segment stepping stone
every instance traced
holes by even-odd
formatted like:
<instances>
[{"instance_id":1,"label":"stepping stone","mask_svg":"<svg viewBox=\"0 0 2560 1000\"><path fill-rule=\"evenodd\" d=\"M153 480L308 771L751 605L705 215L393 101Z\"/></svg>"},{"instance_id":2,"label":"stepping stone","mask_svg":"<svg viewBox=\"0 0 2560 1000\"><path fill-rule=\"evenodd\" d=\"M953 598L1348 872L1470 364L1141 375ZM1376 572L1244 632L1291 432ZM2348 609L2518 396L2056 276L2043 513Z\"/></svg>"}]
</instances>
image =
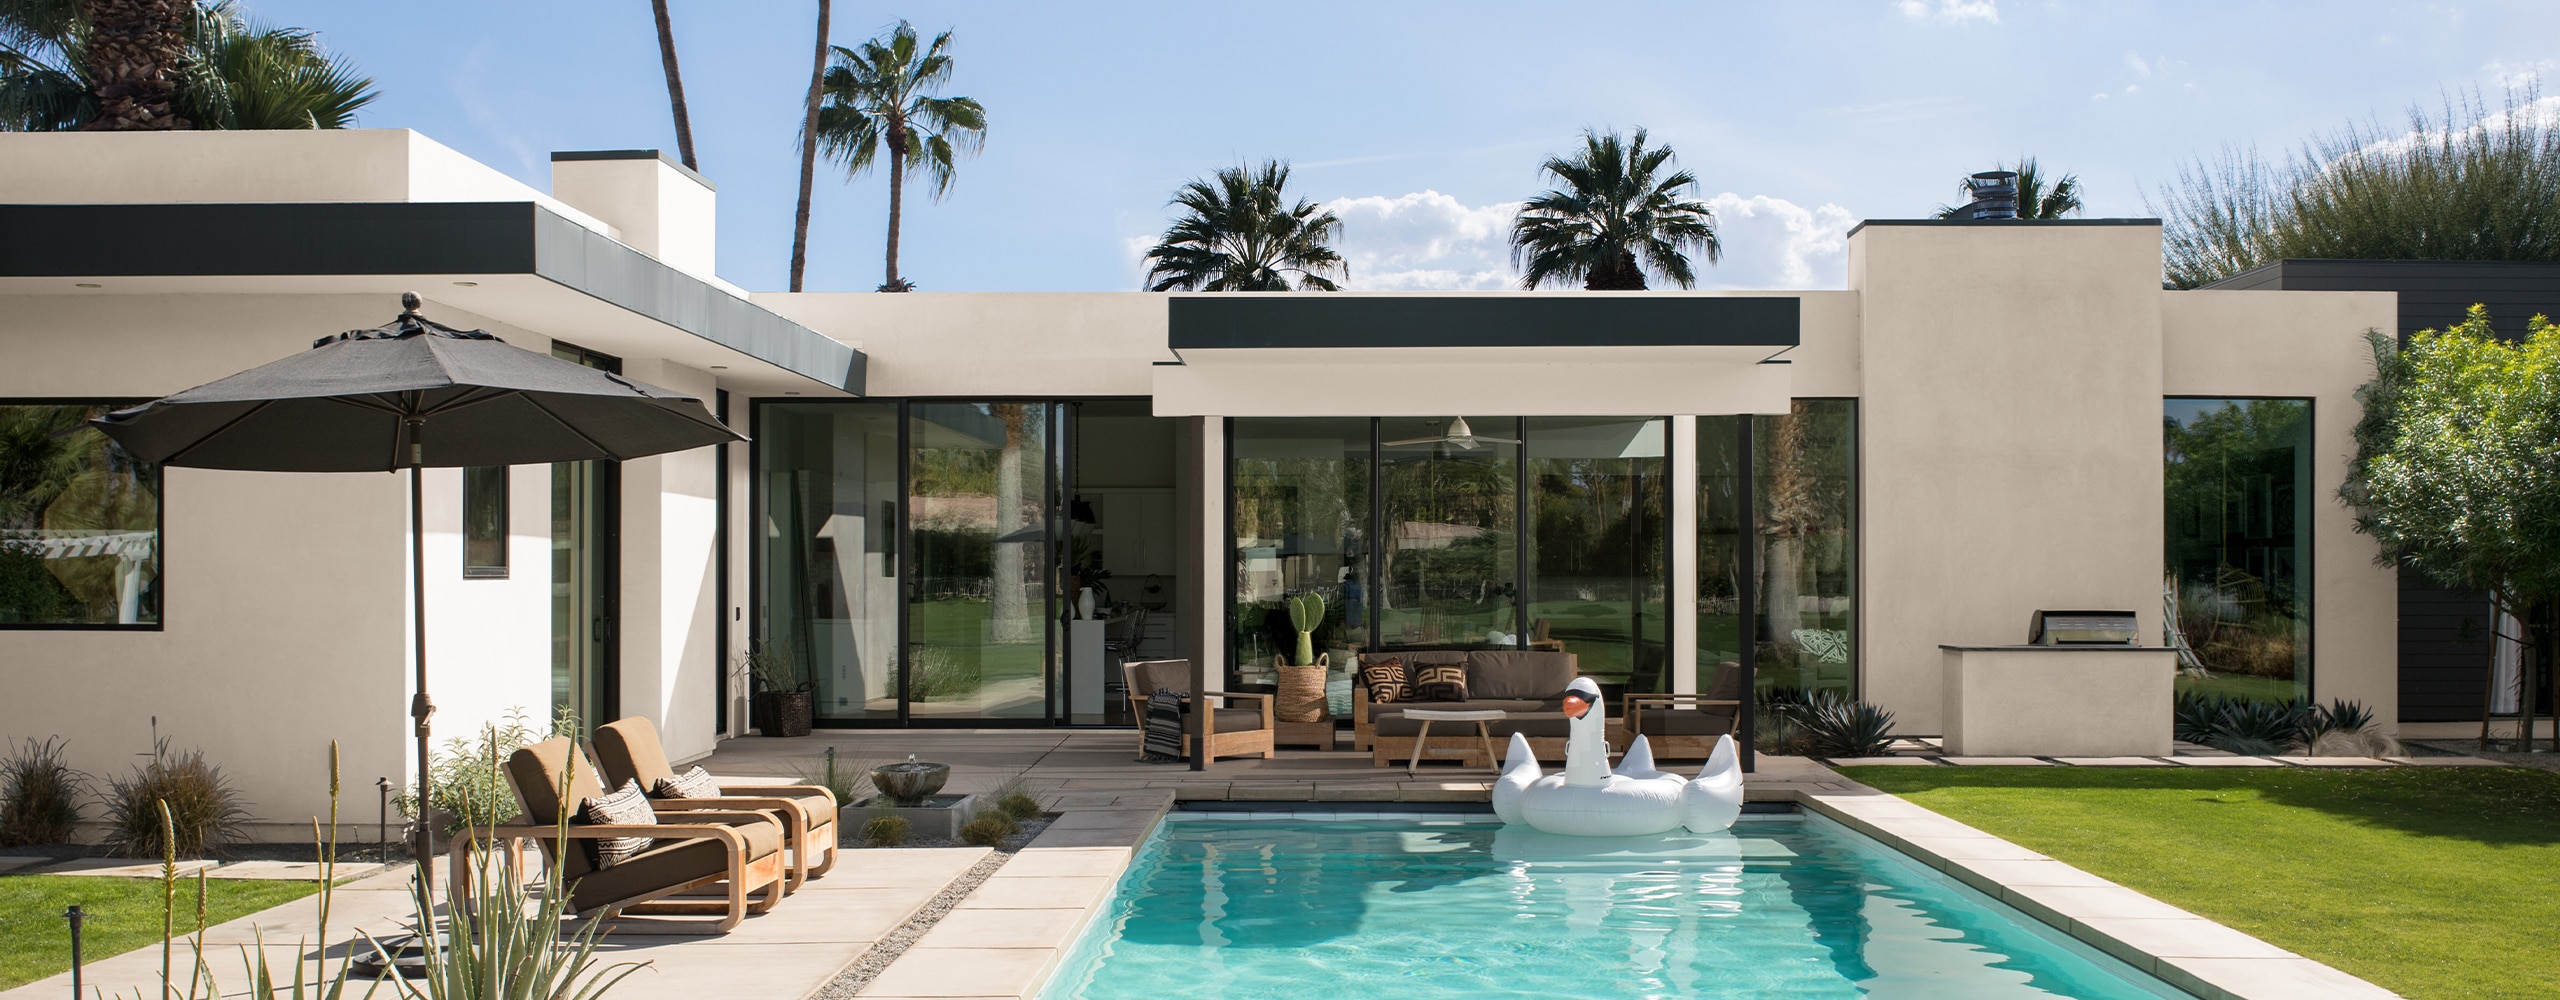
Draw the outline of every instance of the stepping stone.
<instances>
[{"instance_id":1,"label":"stepping stone","mask_svg":"<svg viewBox=\"0 0 2560 1000\"><path fill-rule=\"evenodd\" d=\"M2230 755L2220 756L2195 756L2182 755L2171 758L2172 762L2180 765L2196 767L2283 767L2283 762L2272 758Z\"/></svg>"},{"instance_id":2,"label":"stepping stone","mask_svg":"<svg viewBox=\"0 0 2560 1000\"><path fill-rule=\"evenodd\" d=\"M2135 756L2116 756L2112 757L2055 757L2055 761L2062 764L2085 767L2155 767L2170 766L2167 762L2159 758Z\"/></svg>"},{"instance_id":3,"label":"stepping stone","mask_svg":"<svg viewBox=\"0 0 2560 1000\"><path fill-rule=\"evenodd\" d=\"M1836 766L1937 766L1938 758L1911 756L1888 756L1882 757L1840 758L1830 761Z\"/></svg>"},{"instance_id":4,"label":"stepping stone","mask_svg":"<svg viewBox=\"0 0 2560 1000\"><path fill-rule=\"evenodd\" d=\"M2003 757L1992 756L1970 757L1960 757L1950 756L1941 758L1947 764L1966 766L2052 766L2052 762L2040 758L2019 756Z\"/></svg>"},{"instance_id":5,"label":"stepping stone","mask_svg":"<svg viewBox=\"0 0 2560 1000\"><path fill-rule=\"evenodd\" d=\"M55 859L50 857L38 856L0 856L0 872L5 872L52 863Z\"/></svg>"},{"instance_id":6,"label":"stepping stone","mask_svg":"<svg viewBox=\"0 0 2560 1000\"><path fill-rule=\"evenodd\" d=\"M2279 756L2272 759L2297 766L2314 767L2385 767L2392 766L2383 760L2367 757L2321 757L2299 756Z\"/></svg>"},{"instance_id":7,"label":"stepping stone","mask_svg":"<svg viewBox=\"0 0 2560 1000\"><path fill-rule=\"evenodd\" d=\"M243 861L222 865L208 873L208 878L221 879L295 881L317 881L321 876L321 867L315 862ZM342 862L335 866L335 877L340 882L371 876L385 870L388 866L378 863Z\"/></svg>"},{"instance_id":8,"label":"stepping stone","mask_svg":"<svg viewBox=\"0 0 2560 1000\"><path fill-rule=\"evenodd\" d=\"M2494 760L2468 756L2454 757L2423 757L2385 758L2383 759L2412 766L2431 767L2494 767L2517 766Z\"/></svg>"},{"instance_id":9,"label":"stepping stone","mask_svg":"<svg viewBox=\"0 0 2560 1000\"><path fill-rule=\"evenodd\" d=\"M86 858L66 861L41 873L55 875L158 878L162 876L162 864L158 862L139 862L129 859L97 858ZM198 870L214 868L219 863L208 860L183 860L175 863L180 877L192 877Z\"/></svg>"}]
</instances>

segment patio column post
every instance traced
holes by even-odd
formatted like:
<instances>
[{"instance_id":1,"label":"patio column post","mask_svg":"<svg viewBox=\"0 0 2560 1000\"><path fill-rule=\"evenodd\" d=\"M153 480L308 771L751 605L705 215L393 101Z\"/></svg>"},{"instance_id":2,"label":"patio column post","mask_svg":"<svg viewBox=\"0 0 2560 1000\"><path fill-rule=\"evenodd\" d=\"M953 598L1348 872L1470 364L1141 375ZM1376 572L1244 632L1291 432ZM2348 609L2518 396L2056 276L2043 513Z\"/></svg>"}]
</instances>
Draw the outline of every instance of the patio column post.
<instances>
[{"instance_id":1,"label":"patio column post","mask_svg":"<svg viewBox=\"0 0 2560 1000\"><path fill-rule=\"evenodd\" d=\"M1698 470L1695 415L1674 415L1669 418L1669 477L1664 486L1668 493L1669 543L1666 638L1672 693L1697 693L1698 642L1697 637Z\"/></svg>"},{"instance_id":2,"label":"patio column post","mask_svg":"<svg viewBox=\"0 0 2560 1000\"><path fill-rule=\"evenodd\" d=\"M1182 610L1187 633L1183 643L1194 666L1194 691L1225 689L1228 683L1226 622L1232 582L1227 545L1228 465L1226 455L1226 419L1218 416L1196 416L1187 421L1188 446L1183 449L1178 478L1178 520L1186 564L1192 567L1177 580L1177 599ZM1195 771L1205 768L1203 741L1194 738L1191 765ZM1205 712L1194 712L1194 732Z\"/></svg>"}]
</instances>

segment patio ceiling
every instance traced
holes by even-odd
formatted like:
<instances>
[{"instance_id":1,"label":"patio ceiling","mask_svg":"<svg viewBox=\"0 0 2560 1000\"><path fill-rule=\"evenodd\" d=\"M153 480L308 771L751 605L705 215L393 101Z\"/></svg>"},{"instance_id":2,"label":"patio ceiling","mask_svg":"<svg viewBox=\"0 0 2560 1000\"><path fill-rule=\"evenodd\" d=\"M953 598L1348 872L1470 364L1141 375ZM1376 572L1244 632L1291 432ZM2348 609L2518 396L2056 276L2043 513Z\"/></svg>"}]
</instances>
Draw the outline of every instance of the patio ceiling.
<instances>
[{"instance_id":1,"label":"patio ceiling","mask_svg":"<svg viewBox=\"0 0 2560 1000\"><path fill-rule=\"evenodd\" d=\"M661 357L679 365L718 372L724 387L746 392L837 396L864 392L865 355L713 284L653 260L532 202L110 205L0 205L0 294L385 294L387 316L401 291L590 349L628 357Z\"/></svg>"}]
</instances>

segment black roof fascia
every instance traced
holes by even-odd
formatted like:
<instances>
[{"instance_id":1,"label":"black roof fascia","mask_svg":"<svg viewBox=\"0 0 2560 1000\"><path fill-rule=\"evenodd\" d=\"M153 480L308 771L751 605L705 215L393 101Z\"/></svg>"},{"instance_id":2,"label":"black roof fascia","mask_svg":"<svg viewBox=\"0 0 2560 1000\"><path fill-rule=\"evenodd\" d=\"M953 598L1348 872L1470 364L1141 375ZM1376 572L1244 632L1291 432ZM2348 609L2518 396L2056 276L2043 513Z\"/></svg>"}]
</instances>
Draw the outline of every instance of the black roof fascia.
<instances>
[{"instance_id":1,"label":"black roof fascia","mask_svg":"<svg viewBox=\"0 0 2560 1000\"><path fill-rule=\"evenodd\" d=\"M550 157L553 162L574 161L635 160L654 159L676 170L710 190L717 191L716 184L676 158L659 149L622 149L609 150L554 151Z\"/></svg>"},{"instance_id":2,"label":"black roof fascia","mask_svg":"<svg viewBox=\"0 0 2560 1000\"><path fill-rule=\"evenodd\" d=\"M867 361L863 353L646 256L529 201L491 203L367 203L0 205L0 277L78 277L472 274L531 274L831 386L862 394Z\"/></svg>"},{"instance_id":3,"label":"black roof fascia","mask_svg":"<svg viewBox=\"0 0 2560 1000\"><path fill-rule=\"evenodd\" d=\"M1932 219L1875 219L1862 221L1847 232L1852 237L1866 227L2070 227L2093 226L2161 226L2161 220L2156 218L1978 219Z\"/></svg>"},{"instance_id":4,"label":"black roof fascia","mask_svg":"<svg viewBox=\"0 0 2560 1000\"><path fill-rule=\"evenodd\" d=\"M1202 295L1173 297L1168 302L1169 346L1178 351L1191 349L1748 346L1781 348L1799 345L1801 301L1793 295L1733 297L1599 295L1583 296L1476 295L1470 296L1369 296L1295 293L1264 295Z\"/></svg>"},{"instance_id":5,"label":"black roof fascia","mask_svg":"<svg viewBox=\"0 0 2560 1000\"><path fill-rule=\"evenodd\" d=\"M2369 291L2398 293L2398 335L2402 338L2423 328L2442 328L2462 321L2471 304L2487 306L2493 331L2509 340L2524 338L2531 315L2560 315L2560 262L2290 258L2274 261L2203 286L2199 290Z\"/></svg>"}]
</instances>

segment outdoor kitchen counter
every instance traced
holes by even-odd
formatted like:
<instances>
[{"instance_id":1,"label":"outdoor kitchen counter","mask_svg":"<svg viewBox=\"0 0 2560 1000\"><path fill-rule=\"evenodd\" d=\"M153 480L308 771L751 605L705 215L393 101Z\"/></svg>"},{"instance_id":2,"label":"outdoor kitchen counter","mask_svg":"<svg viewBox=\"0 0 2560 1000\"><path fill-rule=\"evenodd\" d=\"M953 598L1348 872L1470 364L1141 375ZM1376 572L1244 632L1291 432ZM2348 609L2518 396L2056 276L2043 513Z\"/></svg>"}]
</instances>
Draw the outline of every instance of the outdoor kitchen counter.
<instances>
[{"instance_id":1,"label":"outdoor kitchen counter","mask_svg":"<svg viewBox=\"0 0 2560 1000\"><path fill-rule=\"evenodd\" d=\"M1951 756L2158 756L2172 754L2175 651L2171 648L2112 645L1950 645L1942 645L1944 749Z\"/></svg>"}]
</instances>

